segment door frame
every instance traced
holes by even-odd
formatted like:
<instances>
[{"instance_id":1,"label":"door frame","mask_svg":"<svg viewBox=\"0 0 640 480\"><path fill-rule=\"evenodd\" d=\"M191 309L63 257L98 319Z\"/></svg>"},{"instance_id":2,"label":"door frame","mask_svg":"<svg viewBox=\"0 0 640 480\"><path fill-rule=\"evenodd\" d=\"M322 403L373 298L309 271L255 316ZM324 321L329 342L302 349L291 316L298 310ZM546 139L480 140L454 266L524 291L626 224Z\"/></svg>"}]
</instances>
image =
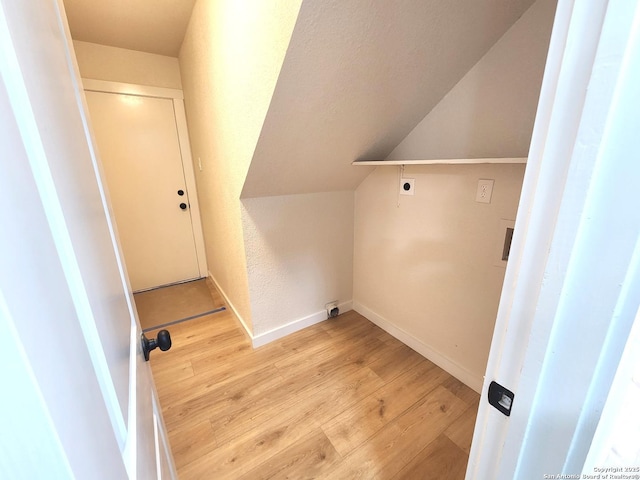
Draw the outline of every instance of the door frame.
<instances>
[{"instance_id":1,"label":"door frame","mask_svg":"<svg viewBox=\"0 0 640 480\"><path fill-rule=\"evenodd\" d=\"M640 2L559 0L557 8L510 255L493 336L467 470L467 479L498 478L542 478L547 475L591 473L585 460L597 454L589 449L607 397L619 394L610 388L640 302L638 222L636 190L630 183L639 176L640 147L637 142L638 96L630 86L640 82L639 44ZM511 415L506 417L487 403L489 382L496 381L515 393Z\"/></svg>"},{"instance_id":2,"label":"door frame","mask_svg":"<svg viewBox=\"0 0 640 480\"><path fill-rule=\"evenodd\" d=\"M195 245L199 277L204 279L208 274L204 236L202 226L193 161L190 147L188 129L184 104L184 95L182 90L125 83L82 78L83 90L95 92L110 93L166 99L172 100L177 130L178 139L185 181L190 207L191 222ZM95 136L92 130L93 141L95 145ZM96 156L100 156L98 151Z\"/></svg>"}]
</instances>

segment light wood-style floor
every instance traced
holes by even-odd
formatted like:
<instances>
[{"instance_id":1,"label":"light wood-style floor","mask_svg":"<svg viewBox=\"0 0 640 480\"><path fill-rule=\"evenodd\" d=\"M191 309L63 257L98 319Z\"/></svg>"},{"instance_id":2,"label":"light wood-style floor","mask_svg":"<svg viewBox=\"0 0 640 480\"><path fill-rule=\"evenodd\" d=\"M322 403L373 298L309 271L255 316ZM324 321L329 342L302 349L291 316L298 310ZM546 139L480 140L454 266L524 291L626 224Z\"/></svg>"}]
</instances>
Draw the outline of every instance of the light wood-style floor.
<instances>
[{"instance_id":1,"label":"light wood-style floor","mask_svg":"<svg viewBox=\"0 0 640 480\"><path fill-rule=\"evenodd\" d=\"M464 479L479 397L475 392L355 312L349 312L254 350L231 312L228 310L171 327L173 346L168 352L153 351L151 364L178 473L180 479L265 479L269 478L388 479Z\"/></svg>"}]
</instances>

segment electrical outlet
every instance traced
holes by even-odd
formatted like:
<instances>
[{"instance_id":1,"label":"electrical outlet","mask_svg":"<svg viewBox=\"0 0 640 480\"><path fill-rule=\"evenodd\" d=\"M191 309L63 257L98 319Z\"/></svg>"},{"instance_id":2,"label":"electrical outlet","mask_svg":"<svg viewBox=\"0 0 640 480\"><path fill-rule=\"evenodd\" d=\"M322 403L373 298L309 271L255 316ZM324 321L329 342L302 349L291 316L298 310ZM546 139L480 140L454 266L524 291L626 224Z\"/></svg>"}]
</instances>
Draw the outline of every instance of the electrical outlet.
<instances>
[{"instance_id":1,"label":"electrical outlet","mask_svg":"<svg viewBox=\"0 0 640 480\"><path fill-rule=\"evenodd\" d=\"M401 178L400 183L400 194L403 195L408 195L413 196L415 191L415 179L411 178Z\"/></svg>"},{"instance_id":2,"label":"electrical outlet","mask_svg":"<svg viewBox=\"0 0 640 480\"><path fill-rule=\"evenodd\" d=\"M491 199L494 183L494 179L479 179L478 184L475 201L481 203L491 203Z\"/></svg>"}]
</instances>

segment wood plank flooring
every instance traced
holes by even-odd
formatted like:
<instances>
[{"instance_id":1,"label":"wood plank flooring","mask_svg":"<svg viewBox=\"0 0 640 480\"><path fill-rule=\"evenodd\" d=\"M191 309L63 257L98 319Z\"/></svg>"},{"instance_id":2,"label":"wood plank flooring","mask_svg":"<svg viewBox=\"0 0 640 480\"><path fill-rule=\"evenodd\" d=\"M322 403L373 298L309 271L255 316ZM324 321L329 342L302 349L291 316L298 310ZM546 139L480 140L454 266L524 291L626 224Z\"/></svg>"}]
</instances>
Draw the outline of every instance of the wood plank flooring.
<instances>
[{"instance_id":1,"label":"wood plank flooring","mask_svg":"<svg viewBox=\"0 0 640 480\"><path fill-rule=\"evenodd\" d=\"M134 294L139 320L142 328L154 333L157 326L210 312L223 306L224 302L221 296L213 296L210 286L211 280L207 279L202 279Z\"/></svg>"},{"instance_id":2,"label":"wood plank flooring","mask_svg":"<svg viewBox=\"0 0 640 480\"><path fill-rule=\"evenodd\" d=\"M299 479L316 478L339 479L464 479L478 403L478 394L355 312L349 312L254 350L231 311L222 312L173 326L171 332L174 347L168 352L153 351L151 364L178 473L180 479Z\"/></svg>"}]
</instances>

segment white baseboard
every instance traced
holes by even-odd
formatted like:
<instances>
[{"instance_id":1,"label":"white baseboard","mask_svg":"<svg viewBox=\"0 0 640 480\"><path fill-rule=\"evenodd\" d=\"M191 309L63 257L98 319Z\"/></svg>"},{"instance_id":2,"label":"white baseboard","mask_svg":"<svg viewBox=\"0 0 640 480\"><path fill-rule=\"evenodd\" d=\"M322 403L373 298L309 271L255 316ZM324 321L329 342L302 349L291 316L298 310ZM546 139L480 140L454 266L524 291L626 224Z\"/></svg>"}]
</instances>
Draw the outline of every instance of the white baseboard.
<instances>
[{"instance_id":1,"label":"white baseboard","mask_svg":"<svg viewBox=\"0 0 640 480\"><path fill-rule=\"evenodd\" d=\"M226 293L219 284L211 273L209 270L208 275L212 281L216 288L224 298L226 303L232 311L242 326L249 338L253 341L253 336L251 331L242 317L231 301Z\"/></svg>"},{"instance_id":2,"label":"white baseboard","mask_svg":"<svg viewBox=\"0 0 640 480\"><path fill-rule=\"evenodd\" d=\"M248 327L246 323L225 292L209 271L208 274L209 277L239 321L252 343L253 348L257 348L264 345L315 324L323 321L327 319L327 315L325 310L313 314L294 321L261 334L254 336L252 332ZM352 310L352 300L347 302L339 303L338 307L341 313Z\"/></svg>"},{"instance_id":3,"label":"white baseboard","mask_svg":"<svg viewBox=\"0 0 640 480\"><path fill-rule=\"evenodd\" d=\"M321 311L293 321L289 323L266 332L252 337L252 342L254 349L286 336L290 334L326 320L327 316L326 310ZM352 310L352 301L346 301L348 302L339 303L338 307L341 313L342 313Z\"/></svg>"},{"instance_id":4,"label":"white baseboard","mask_svg":"<svg viewBox=\"0 0 640 480\"><path fill-rule=\"evenodd\" d=\"M481 393L483 382L483 378L479 377L449 358L434 349L417 338L398 327L388 320L382 317L357 301L353 301L353 309L384 330L456 378L477 392Z\"/></svg>"}]
</instances>

